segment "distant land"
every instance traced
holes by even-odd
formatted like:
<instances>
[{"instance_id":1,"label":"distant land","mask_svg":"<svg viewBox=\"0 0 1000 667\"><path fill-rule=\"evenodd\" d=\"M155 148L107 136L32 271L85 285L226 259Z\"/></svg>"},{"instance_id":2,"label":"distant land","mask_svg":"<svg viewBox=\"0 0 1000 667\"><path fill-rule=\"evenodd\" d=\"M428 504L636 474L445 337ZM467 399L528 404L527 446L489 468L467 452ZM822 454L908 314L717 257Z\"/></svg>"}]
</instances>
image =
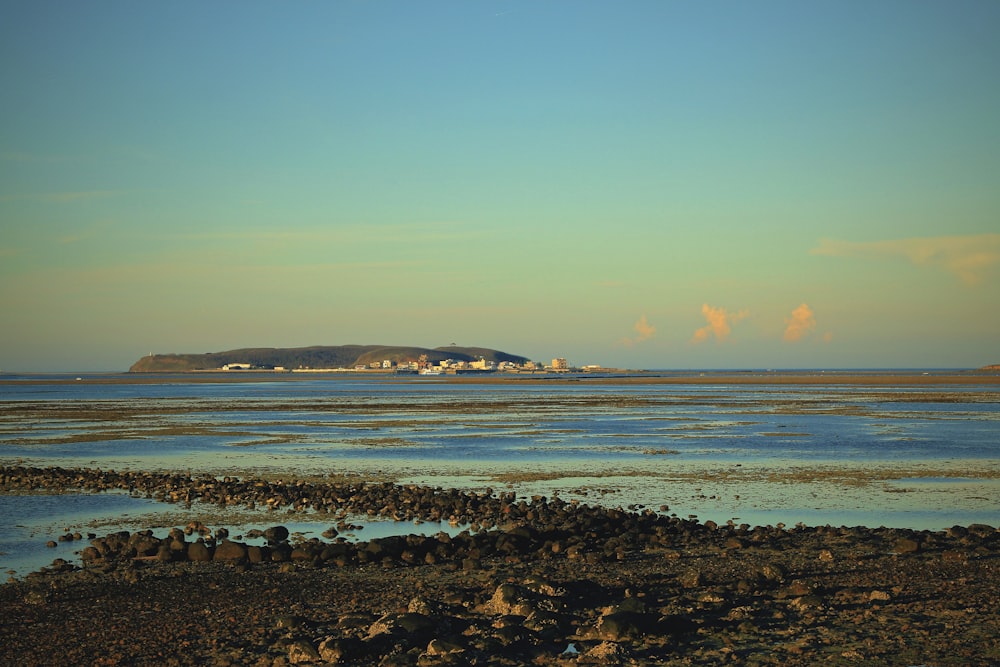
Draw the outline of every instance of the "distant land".
<instances>
[{"instance_id":1,"label":"distant land","mask_svg":"<svg viewBox=\"0 0 1000 667\"><path fill-rule=\"evenodd\" d=\"M135 373L152 372L186 372L216 370L230 364L247 364L260 369L324 369L351 368L389 361L396 365L420 361L423 356L428 363L436 364L446 360L472 362L482 359L488 362L525 364L529 358L487 348L450 346L431 349L418 347L373 345L343 345L339 346L317 346L297 348L247 348L218 352L187 354L152 354L141 358L130 367L129 372Z\"/></svg>"}]
</instances>

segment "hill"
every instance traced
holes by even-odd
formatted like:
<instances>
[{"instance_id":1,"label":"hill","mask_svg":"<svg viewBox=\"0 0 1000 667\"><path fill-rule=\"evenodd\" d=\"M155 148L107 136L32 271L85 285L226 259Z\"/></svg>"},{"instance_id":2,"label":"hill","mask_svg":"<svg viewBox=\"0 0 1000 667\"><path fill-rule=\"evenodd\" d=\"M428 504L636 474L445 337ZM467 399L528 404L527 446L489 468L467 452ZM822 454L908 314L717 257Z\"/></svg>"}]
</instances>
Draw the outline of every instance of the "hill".
<instances>
[{"instance_id":1,"label":"hill","mask_svg":"<svg viewBox=\"0 0 1000 667\"><path fill-rule=\"evenodd\" d=\"M184 372L220 369L227 364L244 363L260 368L284 367L288 369L305 368L348 368L388 360L398 363L416 361L424 354L429 362L435 363L448 359L463 361L473 361L482 358L493 362L510 361L516 363L527 362L528 358L486 348L449 346L432 349L407 346L359 345L319 346L296 348L245 348L219 352L184 354L156 354L143 357L130 367L129 372Z\"/></svg>"}]
</instances>

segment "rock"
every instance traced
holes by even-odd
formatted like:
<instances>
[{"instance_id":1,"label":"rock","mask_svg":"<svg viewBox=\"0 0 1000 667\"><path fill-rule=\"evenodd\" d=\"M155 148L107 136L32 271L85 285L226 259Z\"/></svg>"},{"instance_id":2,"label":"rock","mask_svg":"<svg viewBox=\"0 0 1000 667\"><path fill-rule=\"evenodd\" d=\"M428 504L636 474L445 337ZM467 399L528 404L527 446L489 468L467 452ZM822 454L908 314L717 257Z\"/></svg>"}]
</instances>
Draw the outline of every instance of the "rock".
<instances>
[{"instance_id":1,"label":"rock","mask_svg":"<svg viewBox=\"0 0 1000 667\"><path fill-rule=\"evenodd\" d=\"M225 562L246 562L248 559L247 549L245 544L224 539L217 546L213 558L214 561Z\"/></svg>"},{"instance_id":2,"label":"rock","mask_svg":"<svg viewBox=\"0 0 1000 667\"><path fill-rule=\"evenodd\" d=\"M318 649L319 657L325 662L335 664L342 662L353 652L352 649L357 642L333 637L327 637L320 642Z\"/></svg>"},{"instance_id":3,"label":"rock","mask_svg":"<svg viewBox=\"0 0 1000 667\"><path fill-rule=\"evenodd\" d=\"M291 559L292 547L286 542L278 542L280 543L273 544L271 548L271 560L274 562L286 562Z\"/></svg>"},{"instance_id":4,"label":"rock","mask_svg":"<svg viewBox=\"0 0 1000 667\"><path fill-rule=\"evenodd\" d=\"M194 562L208 562L212 560L212 553L207 546L202 538L198 538L196 541L190 544L187 551L188 559Z\"/></svg>"},{"instance_id":5,"label":"rock","mask_svg":"<svg viewBox=\"0 0 1000 667\"><path fill-rule=\"evenodd\" d=\"M297 615L282 615L277 618L275 622L275 628L279 629L290 630L304 627L307 622L304 617Z\"/></svg>"},{"instance_id":6,"label":"rock","mask_svg":"<svg viewBox=\"0 0 1000 667\"><path fill-rule=\"evenodd\" d=\"M577 662L581 664L614 665L622 665L630 661L630 654L627 649L614 642L605 641L589 649L584 655L579 658Z\"/></svg>"},{"instance_id":7,"label":"rock","mask_svg":"<svg viewBox=\"0 0 1000 667\"><path fill-rule=\"evenodd\" d=\"M465 648L457 644L439 639L434 639L429 642L424 655L429 656L439 656L460 654L465 652Z\"/></svg>"},{"instance_id":8,"label":"rock","mask_svg":"<svg viewBox=\"0 0 1000 667\"><path fill-rule=\"evenodd\" d=\"M968 532L980 538L985 538L995 534L997 532L995 528L986 524L975 523L968 526Z\"/></svg>"},{"instance_id":9,"label":"rock","mask_svg":"<svg viewBox=\"0 0 1000 667\"><path fill-rule=\"evenodd\" d=\"M685 588L692 589L702 585L703 581L701 573L697 570L691 569L678 576L679 583Z\"/></svg>"},{"instance_id":10,"label":"rock","mask_svg":"<svg viewBox=\"0 0 1000 667\"><path fill-rule=\"evenodd\" d=\"M775 563L767 563L760 568L760 573L768 582L779 582L783 581L786 575L784 569L779 565Z\"/></svg>"},{"instance_id":11,"label":"rock","mask_svg":"<svg viewBox=\"0 0 1000 667\"><path fill-rule=\"evenodd\" d=\"M419 613L407 612L403 613L387 613L377 620L369 627L368 636L370 638L385 634L419 635L432 631L436 628L436 623L429 617Z\"/></svg>"},{"instance_id":12,"label":"rock","mask_svg":"<svg viewBox=\"0 0 1000 667\"><path fill-rule=\"evenodd\" d=\"M289 532L287 528L279 525L267 528L264 532L265 539L270 543L275 544L287 540L289 536Z\"/></svg>"},{"instance_id":13,"label":"rock","mask_svg":"<svg viewBox=\"0 0 1000 667\"><path fill-rule=\"evenodd\" d=\"M601 639L616 641L638 638L650 633L655 627L658 617L651 614L631 611L617 611L600 617L594 629L594 635Z\"/></svg>"},{"instance_id":14,"label":"rock","mask_svg":"<svg viewBox=\"0 0 1000 667\"><path fill-rule=\"evenodd\" d=\"M495 590L493 595L489 601L483 605L482 611L488 614L499 615L519 614L526 617L530 611L522 608L525 606L526 600L524 594L517 586L509 583L505 583L498 586Z\"/></svg>"},{"instance_id":15,"label":"rock","mask_svg":"<svg viewBox=\"0 0 1000 667\"><path fill-rule=\"evenodd\" d=\"M901 538L894 543L893 552L898 554L915 553L919 551L920 547L919 543L912 539L906 538Z\"/></svg>"},{"instance_id":16,"label":"rock","mask_svg":"<svg viewBox=\"0 0 1000 667\"><path fill-rule=\"evenodd\" d=\"M300 664L318 662L323 660L318 650L314 647L312 643L306 640L293 640L288 646L288 661L292 664Z\"/></svg>"},{"instance_id":17,"label":"rock","mask_svg":"<svg viewBox=\"0 0 1000 667\"><path fill-rule=\"evenodd\" d=\"M739 538L735 537L731 537L726 539L724 544L724 548L729 549L742 549L746 547L746 542Z\"/></svg>"},{"instance_id":18,"label":"rock","mask_svg":"<svg viewBox=\"0 0 1000 667\"><path fill-rule=\"evenodd\" d=\"M885 591L878 590L874 590L869 593L867 597L869 601L878 602L882 602L891 600L891 594Z\"/></svg>"}]
</instances>

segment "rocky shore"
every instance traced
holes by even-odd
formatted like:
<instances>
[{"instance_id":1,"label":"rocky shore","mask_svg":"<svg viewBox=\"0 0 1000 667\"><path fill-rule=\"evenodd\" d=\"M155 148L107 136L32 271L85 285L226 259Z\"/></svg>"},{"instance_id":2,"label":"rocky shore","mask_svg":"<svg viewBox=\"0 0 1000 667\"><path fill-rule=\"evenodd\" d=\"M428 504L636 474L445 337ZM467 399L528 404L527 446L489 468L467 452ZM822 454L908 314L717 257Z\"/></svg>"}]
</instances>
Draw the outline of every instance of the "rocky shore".
<instances>
[{"instance_id":1,"label":"rocky shore","mask_svg":"<svg viewBox=\"0 0 1000 667\"><path fill-rule=\"evenodd\" d=\"M81 542L82 567L59 560L32 576L0 586L0 664L254 665L313 664L360 665L787 664L988 665L1000 663L1000 532L988 525L957 526L941 532L859 527L718 525L670 516L668 507L603 509L541 496L526 499L486 489L483 493L345 480L277 480L200 477L178 474L3 466L0 470L0 493L126 490L134 494L192 506L265 507L329 518L330 528L321 539L300 539L276 523L242 536L195 522L158 536L151 531L63 537ZM349 542L338 535L357 514L409 521L447 521L469 528L459 534L413 535Z\"/></svg>"}]
</instances>

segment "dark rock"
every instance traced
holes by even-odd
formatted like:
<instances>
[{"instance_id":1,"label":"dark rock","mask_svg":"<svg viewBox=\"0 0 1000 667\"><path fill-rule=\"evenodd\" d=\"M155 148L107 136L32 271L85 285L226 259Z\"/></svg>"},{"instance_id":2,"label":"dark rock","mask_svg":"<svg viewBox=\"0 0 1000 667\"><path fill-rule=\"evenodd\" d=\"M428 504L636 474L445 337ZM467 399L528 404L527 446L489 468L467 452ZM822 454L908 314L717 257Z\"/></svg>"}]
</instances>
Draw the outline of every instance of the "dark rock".
<instances>
[{"instance_id":1,"label":"dark rock","mask_svg":"<svg viewBox=\"0 0 1000 667\"><path fill-rule=\"evenodd\" d=\"M369 639L384 634L395 635L424 635L435 630L436 624L431 618L422 614L413 612L406 612L402 613L387 613L370 625L368 632Z\"/></svg>"},{"instance_id":2,"label":"dark rock","mask_svg":"<svg viewBox=\"0 0 1000 667\"><path fill-rule=\"evenodd\" d=\"M275 544L287 540L289 536L289 532L287 528L279 525L267 528L264 532L264 538L270 543Z\"/></svg>"},{"instance_id":3,"label":"dark rock","mask_svg":"<svg viewBox=\"0 0 1000 667\"><path fill-rule=\"evenodd\" d=\"M198 538L197 540L189 545L187 552L188 560L195 562L208 562L212 560L212 553L202 538Z\"/></svg>"},{"instance_id":4,"label":"dark rock","mask_svg":"<svg viewBox=\"0 0 1000 667\"><path fill-rule=\"evenodd\" d=\"M595 636L601 639L616 641L639 638L653 631L659 618L652 614L629 611L617 611L600 617L594 629Z\"/></svg>"},{"instance_id":5,"label":"dark rock","mask_svg":"<svg viewBox=\"0 0 1000 667\"><path fill-rule=\"evenodd\" d=\"M291 559L292 547L286 542L279 542L271 546L271 560L274 562L286 562Z\"/></svg>"},{"instance_id":6,"label":"dark rock","mask_svg":"<svg viewBox=\"0 0 1000 667\"><path fill-rule=\"evenodd\" d=\"M216 547L213 557L213 561L228 562L244 562L248 560L246 545L238 542L223 539Z\"/></svg>"}]
</instances>

